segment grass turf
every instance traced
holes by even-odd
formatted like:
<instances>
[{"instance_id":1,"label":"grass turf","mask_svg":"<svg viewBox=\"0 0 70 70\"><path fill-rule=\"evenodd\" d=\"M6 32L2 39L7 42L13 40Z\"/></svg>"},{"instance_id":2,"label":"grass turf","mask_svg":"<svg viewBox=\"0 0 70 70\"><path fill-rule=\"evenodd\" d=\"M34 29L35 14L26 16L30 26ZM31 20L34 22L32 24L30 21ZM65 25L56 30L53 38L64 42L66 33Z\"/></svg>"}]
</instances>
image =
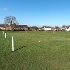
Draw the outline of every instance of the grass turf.
<instances>
[{"instance_id":1,"label":"grass turf","mask_svg":"<svg viewBox=\"0 0 70 70\"><path fill-rule=\"evenodd\" d=\"M5 39L3 34L1 30L0 33L0 70L67 70L65 69L70 70L70 33L68 32L64 32L58 31L60 32L54 32L54 33L51 31L27 31L27 32L25 31L21 32L23 31L17 32L18 31L12 32L14 31L9 31L5 32L7 33L7 38ZM11 50L11 39L12 35L14 37L15 49L15 50L13 53Z\"/></svg>"}]
</instances>

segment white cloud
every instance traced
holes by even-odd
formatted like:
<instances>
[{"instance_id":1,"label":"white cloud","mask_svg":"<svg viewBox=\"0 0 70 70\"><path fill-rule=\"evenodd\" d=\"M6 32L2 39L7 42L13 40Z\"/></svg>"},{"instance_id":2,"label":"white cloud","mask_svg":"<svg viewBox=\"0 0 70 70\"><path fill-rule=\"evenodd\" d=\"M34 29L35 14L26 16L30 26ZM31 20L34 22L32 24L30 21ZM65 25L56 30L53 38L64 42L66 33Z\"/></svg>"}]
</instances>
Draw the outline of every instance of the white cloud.
<instances>
[{"instance_id":1,"label":"white cloud","mask_svg":"<svg viewBox=\"0 0 70 70\"><path fill-rule=\"evenodd\" d=\"M2 8L2 10L7 11L9 9L7 8Z\"/></svg>"},{"instance_id":2,"label":"white cloud","mask_svg":"<svg viewBox=\"0 0 70 70\"><path fill-rule=\"evenodd\" d=\"M7 8L0 8L0 10L7 11L9 9Z\"/></svg>"}]
</instances>

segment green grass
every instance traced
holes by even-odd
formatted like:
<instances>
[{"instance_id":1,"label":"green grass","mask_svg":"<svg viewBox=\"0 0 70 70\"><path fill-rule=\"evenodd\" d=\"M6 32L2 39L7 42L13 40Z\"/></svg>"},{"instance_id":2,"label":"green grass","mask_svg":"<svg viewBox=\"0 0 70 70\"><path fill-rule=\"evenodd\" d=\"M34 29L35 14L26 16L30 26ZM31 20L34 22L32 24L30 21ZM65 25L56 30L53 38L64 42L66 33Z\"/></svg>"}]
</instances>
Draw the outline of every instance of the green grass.
<instances>
[{"instance_id":1,"label":"green grass","mask_svg":"<svg viewBox=\"0 0 70 70\"><path fill-rule=\"evenodd\" d=\"M23 31L19 32L8 31L6 32L7 34L7 38L5 39L3 34L1 30L0 33L0 70L70 70L70 32L61 32L61 31L53 33L52 31L27 31L27 32L25 31L21 32ZM12 35L14 38L15 46L15 50L13 53L11 50L11 39Z\"/></svg>"}]
</instances>

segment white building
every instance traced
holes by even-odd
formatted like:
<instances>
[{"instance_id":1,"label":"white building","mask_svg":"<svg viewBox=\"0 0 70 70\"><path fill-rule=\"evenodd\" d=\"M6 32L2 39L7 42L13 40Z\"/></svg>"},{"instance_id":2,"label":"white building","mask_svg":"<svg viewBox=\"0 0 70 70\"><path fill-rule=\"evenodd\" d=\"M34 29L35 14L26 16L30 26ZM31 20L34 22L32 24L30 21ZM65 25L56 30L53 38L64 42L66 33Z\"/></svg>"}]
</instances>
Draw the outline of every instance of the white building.
<instances>
[{"instance_id":1,"label":"white building","mask_svg":"<svg viewBox=\"0 0 70 70\"><path fill-rule=\"evenodd\" d=\"M68 27L66 27L65 31L70 31L70 27L66 28Z\"/></svg>"},{"instance_id":2,"label":"white building","mask_svg":"<svg viewBox=\"0 0 70 70\"><path fill-rule=\"evenodd\" d=\"M47 31L51 31L53 29L51 27L47 26L43 26L43 30Z\"/></svg>"}]
</instances>

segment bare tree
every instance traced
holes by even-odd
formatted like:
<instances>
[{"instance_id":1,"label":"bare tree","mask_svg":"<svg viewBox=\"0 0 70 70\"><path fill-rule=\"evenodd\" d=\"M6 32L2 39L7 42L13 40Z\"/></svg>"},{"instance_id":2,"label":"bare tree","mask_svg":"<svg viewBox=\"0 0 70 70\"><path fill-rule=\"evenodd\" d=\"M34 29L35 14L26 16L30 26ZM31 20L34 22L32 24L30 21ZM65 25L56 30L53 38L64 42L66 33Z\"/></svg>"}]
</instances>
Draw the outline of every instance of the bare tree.
<instances>
[{"instance_id":1,"label":"bare tree","mask_svg":"<svg viewBox=\"0 0 70 70\"><path fill-rule=\"evenodd\" d=\"M13 16L7 16L4 18L5 26L6 30L13 30L16 25L18 25L18 23L15 17Z\"/></svg>"}]
</instances>

